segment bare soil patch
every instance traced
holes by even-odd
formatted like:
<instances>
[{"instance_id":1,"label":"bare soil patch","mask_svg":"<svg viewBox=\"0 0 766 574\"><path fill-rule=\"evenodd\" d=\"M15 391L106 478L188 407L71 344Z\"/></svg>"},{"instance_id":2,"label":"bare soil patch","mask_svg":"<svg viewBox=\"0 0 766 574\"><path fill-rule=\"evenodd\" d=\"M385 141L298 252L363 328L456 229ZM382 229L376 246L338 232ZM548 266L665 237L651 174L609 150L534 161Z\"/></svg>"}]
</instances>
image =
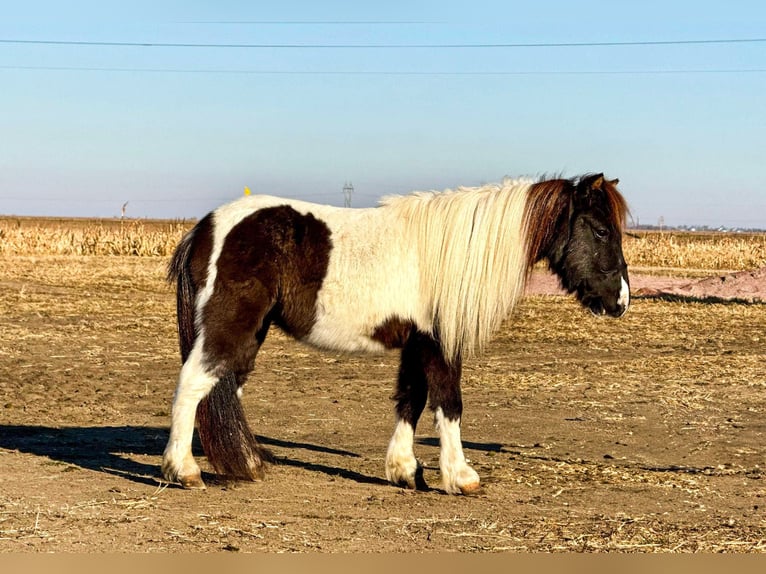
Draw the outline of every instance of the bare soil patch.
<instances>
[{"instance_id":1,"label":"bare soil patch","mask_svg":"<svg viewBox=\"0 0 766 574\"><path fill-rule=\"evenodd\" d=\"M263 482L226 484L205 476L210 488L203 492L188 492L160 480L159 463L167 436L170 403L178 370L173 291L163 283L165 259L114 257L0 257L0 552L300 552L465 551L763 552L766 523L765 441L766 425L766 306L734 296L735 303L714 299L639 297L621 320L596 319L569 298L535 288L485 353L465 365L463 434L466 453L484 481L481 493L468 497L447 496L439 488L438 448L429 416L418 427L416 453L424 462L429 491L411 492L385 484L383 461L393 422L391 395L398 362L397 352L372 357L317 353L273 331L267 339L243 398L253 428L278 458ZM633 276L633 291L642 289L638 274Z\"/></svg>"},{"instance_id":2,"label":"bare soil patch","mask_svg":"<svg viewBox=\"0 0 766 574\"><path fill-rule=\"evenodd\" d=\"M702 277L682 276L689 271L679 270L677 275L655 274L639 271L630 273L632 294L644 297L667 298L686 298L691 300L720 301L766 302L766 266L758 269L733 272L709 272ZM526 292L531 295L564 295L557 278L546 271L534 271Z\"/></svg>"}]
</instances>

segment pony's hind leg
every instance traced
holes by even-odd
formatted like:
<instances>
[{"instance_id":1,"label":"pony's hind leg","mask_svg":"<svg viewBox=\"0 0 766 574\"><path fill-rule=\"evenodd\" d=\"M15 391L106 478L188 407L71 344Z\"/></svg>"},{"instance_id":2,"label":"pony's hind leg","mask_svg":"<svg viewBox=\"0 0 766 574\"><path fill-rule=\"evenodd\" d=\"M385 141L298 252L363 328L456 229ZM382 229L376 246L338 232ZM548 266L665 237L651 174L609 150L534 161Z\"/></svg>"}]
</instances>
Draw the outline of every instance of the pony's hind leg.
<instances>
[{"instance_id":1,"label":"pony's hind leg","mask_svg":"<svg viewBox=\"0 0 766 574\"><path fill-rule=\"evenodd\" d=\"M199 403L215 385L218 379L204 367L202 359L203 338L199 337L196 342L188 358L182 367L172 406L170 437L163 455L162 472L165 479L171 482L179 482L184 488L205 488L199 467L193 457L191 448L194 429L196 410Z\"/></svg>"},{"instance_id":2,"label":"pony's hind leg","mask_svg":"<svg viewBox=\"0 0 766 574\"><path fill-rule=\"evenodd\" d=\"M275 303L260 281L244 282L232 280L222 269L219 262L219 272L215 290L204 307L200 339L204 339L204 364L216 378L215 383L201 400L196 410L197 430L201 445L209 463L218 475L234 480L258 480L263 478L265 463L271 459L270 453L259 444L249 426L238 392L253 368L256 356L268 332L272 318L270 313Z\"/></svg>"},{"instance_id":3,"label":"pony's hind leg","mask_svg":"<svg viewBox=\"0 0 766 574\"><path fill-rule=\"evenodd\" d=\"M193 458L191 448L196 416L198 434L208 461L217 473L233 479L254 480L264 478L264 463L271 460L271 454L257 442L247 423L245 413L240 400L241 388L269 328L269 322L265 321L254 337L248 332L247 342L241 340L239 358L246 366L232 367L236 362L226 357L212 361L205 349L204 337L200 336L182 368L172 408L170 437L163 456L162 468L164 477L171 482L178 482L186 488L205 488L199 467Z\"/></svg>"},{"instance_id":4,"label":"pony's hind leg","mask_svg":"<svg viewBox=\"0 0 766 574\"><path fill-rule=\"evenodd\" d=\"M413 489L423 489L427 488L422 476L422 468L414 455L414 432L427 400L427 377L422 363L418 342L419 334L413 331L401 352L401 360L397 383L397 390L393 398L396 402L396 427L388 447L386 458L386 477L391 483Z\"/></svg>"}]
</instances>

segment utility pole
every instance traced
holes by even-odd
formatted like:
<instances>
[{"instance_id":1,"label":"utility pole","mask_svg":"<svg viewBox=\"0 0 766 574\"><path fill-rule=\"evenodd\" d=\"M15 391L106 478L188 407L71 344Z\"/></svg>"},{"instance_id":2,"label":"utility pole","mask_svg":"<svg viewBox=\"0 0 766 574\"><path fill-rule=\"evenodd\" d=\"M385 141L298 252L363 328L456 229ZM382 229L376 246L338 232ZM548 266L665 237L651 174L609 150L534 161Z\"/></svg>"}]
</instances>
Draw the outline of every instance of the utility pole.
<instances>
[{"instance_id":1,"label":"utility pole","mask_svg":"<svg viewBox=\"0 0 766 574\"><path fill-rule=\"evenodd\" d=\"M346 182L343 187L344 201L344 207L351 207L352 197L354 190L352 182Z\"/></svg>"}]
</instances>

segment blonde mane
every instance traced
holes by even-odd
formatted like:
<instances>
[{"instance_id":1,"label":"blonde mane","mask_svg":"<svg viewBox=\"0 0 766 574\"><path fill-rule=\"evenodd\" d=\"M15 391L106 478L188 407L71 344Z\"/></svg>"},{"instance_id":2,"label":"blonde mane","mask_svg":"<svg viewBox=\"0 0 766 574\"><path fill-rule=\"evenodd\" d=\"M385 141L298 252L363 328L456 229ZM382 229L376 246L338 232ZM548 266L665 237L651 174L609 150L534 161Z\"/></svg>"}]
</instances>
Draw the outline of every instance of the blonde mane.
<instances>
[{"instance_id":1,"label":"blonde mane","mask_svg":"<svg viewBox=\"0 0 766 574\"><path fill-rule=\"evenodd\" d=\"M437 192L420 192L405 196L384 198L380 205L397 211L406 225L405 240L419 250L419 269L422 292L428 294L425 303L432 331L440 341L445 357L451 362L479 351L506 318L523 292L528 270L528 258L524 227L527 193L533 184L532 180L506 180L499 184Z\"/></svg>"}]
</instances>

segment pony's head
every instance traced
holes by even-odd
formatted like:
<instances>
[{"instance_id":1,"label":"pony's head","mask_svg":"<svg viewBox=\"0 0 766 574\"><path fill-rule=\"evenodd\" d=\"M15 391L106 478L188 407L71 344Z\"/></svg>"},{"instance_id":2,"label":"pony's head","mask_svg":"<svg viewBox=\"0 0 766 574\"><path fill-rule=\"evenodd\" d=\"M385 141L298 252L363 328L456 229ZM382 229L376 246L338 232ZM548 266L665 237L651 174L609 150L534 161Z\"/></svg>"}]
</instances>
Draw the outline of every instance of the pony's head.
<instances>
[{"instance_id":1,"label":"pony's head","mask_svg":"<svg viewBox=\"0 0 766 574\"><path fill-rule=\"evenodd\" d=\"M541 198L548 197L541 203L549 205L545 210L553 224L548 224L547 237L539 239L535 259L547 258L551 268L559 277L564 288L571 293L575 293L580 302L596 315L622 316L627 310L629 303L629 281L627 268L622 249L622 231L627 215L627 204L616 188L618 180L606 180L603 174L584 176L578 180L556 180L538 183Z\"/></svg>"}]
</instances>

